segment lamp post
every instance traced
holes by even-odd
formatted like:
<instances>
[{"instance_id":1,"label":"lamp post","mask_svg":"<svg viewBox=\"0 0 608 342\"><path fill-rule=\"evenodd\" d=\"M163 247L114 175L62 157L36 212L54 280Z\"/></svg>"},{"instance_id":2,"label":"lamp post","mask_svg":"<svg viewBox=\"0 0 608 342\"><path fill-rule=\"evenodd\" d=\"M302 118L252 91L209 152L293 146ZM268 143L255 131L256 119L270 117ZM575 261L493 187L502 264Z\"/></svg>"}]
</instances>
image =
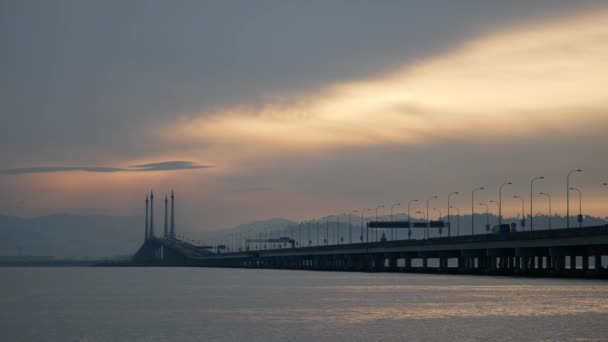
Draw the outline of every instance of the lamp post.
<instances>
[{"instance_id":1,"label":"lamp post","mask_svg":"<svg viewBox=\"0 0 608 342\"><path fill-rule=\"evenodd\" d=\"M425 212L421 210L416 211L417 214L421 214L422 215L422 219L425 220ZM428 223L427 226L428 228Z\"/></svg>"},{"instance_id":2,"label":"lamp post","mask_svg":"<svg viewBox=\"0 0 608 342\"><path fill-rule=\"evenodd\" d=\"M517 198L521 200L522 208L522 219L520 225L522 227L522 231L524 230L525 224L525 213L524 209L525 205L524 202L524 198L520 196L516 195L512 197L515 198Z\"/></svg>"},{"instance_id":3,"label":"lamp post","mask_svg":"<svg viewBox=\"0 0 608 342\"><path fill-rule=\"evenodd\" d=\"M502 223L502 188L506 185L512 185L512 182L508 182L501 184L501 186L499 188L499 201L498 205L499 213L499 227Z\"/></svg>"},{"instance_id":4,"label":"lamp post","mask_svg":"<svg viewBox=\"0 0 608 342\"><path fill-rule=\"evenodd\" d=\"M383 204L382 206L380 206L376 207L375 211L376 215L376 222L378 222L378 209L380 208L384 208ZM375 242L379 241L378 240L378 228L376 228L375 231Z\"/></svg>"},{"instance_id":5,"label":"lamp post","mask_svg":"<svg viewBox=\"0 0 608 342\"><path fill-rule=\"evenodd\" d=\"M480 206L485 206L486 210L486 232L489 232L490 225L489 222L489 208L488 204L484 203L479 203Z\"/></svg>"},{"instance_id":6,"label":"lamp post","mask_svg":"<svg viewBox=\"0 0 608 342\"><path fill-rule=\"evenodd\" d=\"M460 194L458 193L460 192L451 192L448 196L447 200L448 204L447 216L448 224L448 237L452 236L451 235L451 229L450 210L451 206L450 202L451 196Z\"/></svg>"},{"instance_id":7,"label":"lamp post","mask_svg":"<svg viewBox=\"0 0 608 342\"><path fill-rule=\"evenodd\" d=\"M390 215L390 221L393 222L393 210L395 206L399 206L401 205L400 203L396 203L391 206ZM394 240L394 228L391 228L391 240Z\"/></svg>"},{"instance_id":8,"label":"lamp post","mask_svg":"<svg viewBox=\"0 0 608 342\"><path fill-rule=\"evenodd\" d=\"M582 228L582 223L583 219L582 212L582 194L581 190L577 188L572 187L568 189L574 191L578 192L579 196L579 214L578 216L579 228Z\"/></svg>"},{"instance_id":9,"label":"lamp post","mask_svg":"<svg viewBox=\"0 0 608 342\"><path fill-rule=\"evenodd\" d=\"M319 246L320 242L320 226L319 220L317 220L315 221L316 233L316 246Z\"/></svg>"},{"instance_id":10,"label":"lamp post","mask_svg":"<svg viewBox=\"0 0 608 342\"><path fill-rule=\"evenodd\" d=\"M340 238L340 243L343 244L344 242L344 238L342 234L342 230L340 225L339 228L340 234L339 232ZM346 225L347 220L347 216L350 216L350 214L349 214L343 213L345 214L341 214L344 216L345 220L344 221Z\"/></svg>"},{"instance_id":11,"label":"lamp post","mask_svg":"<svg viewBox=\"0 0 608 342\"><path fill-rule=\"evenodd\" d=\"M608 182L603 182L602 185L608 187Z\"/></svg>"},{"instance_id":12,"label":"lamp post","mask_svg":"<svg viewBox=\"0 0 608 342\"><path fill-rule=\"evenodd\" d=\"M488 203L489 206L493 205L497 208L496 209L498 213L498 205L497 201L493 200L489 200ZM492 210L491 208L490 211Z\"/></svg>"},{"instance_id":13,"label":"lamp post","mask_svg":"<svg viewBox=\"0 0 608 342\"><path fill-rule=\"evenodd\" d=\"M363 235L364 219L365 215L367 212L373 210L370 208L366 208L368 209L364 209L361 213L361 231L360 240L362 244L363 242ZM365 227L366 243L369 242L369 234L367 226Z\"/></svg>"},{"instance_id":14,"label":"lamp post","mask_svg":"<svg viewBox=\"0 0 608 342\"><path fill-rule=\"evenodd\" d=\"M479 187L472 190L471 205L471 235L474 235L474 221L475 215L474 204L474 200L475 192L480 190L484 190L486 188L484 187Z\"/></svg>"},{"instance_id":15,"label":"lamp post","mask_svg":"<svg viewBox=\"0 0 608 342\"><path fill-rule=\"evenodd\" d=\"M326 232L324 242L325 245L328 245L329 241L329 220L330 216L326 216L325 218L326 222Z\"/></svg>"},{"instance_id":16,"label":"lamp post","mask_svg":"<svg viewBox=\"0 0 608 342\"><path fill-rule=\"evenodd\" d=\"M582 172L582 170L580 169L573 169L568 173L567 178L567 211L566 215L567 223L567 228L570 228L570 202L569 198L570 190L570 177L573 173L578 172Z\"/></svg>"},{"instance_id":17,"label":"lamp post","mask_svg":"<svg viewBox=\"0 0 608 342\"><path fill-rule=\"evenodd\" d=\"M548 198L549 210L549 217L548 215L549 223L549 228L551 231L552 226L551 222L552 218L551 198L550 194L544 192L540 192L539 195L540 196L544 196Z\"/></svg>"},{"instance_id":18,"label":"lamp post","mask_svg":"<svg viewBox=\"0 0 608 342\"><path fill-rule=\"evenodd\" d=\"M533 229L533 186L535 181L537 180L544 179L544 176L541 176L533 178L530 184L530 231L534 230Z\"/></svg>"},{"instance_id":19,"label":"lamp post","mask_svg":"<svg viewBox=\"0 0 608 342\"><path fill-rule=\"evenodd\" d=\"M337 234L336 238L338 246L339 245L340 245L342 240L341 233L341 228L339 218L340 220L340 215L337 215L336 218Z\"/></svg>"},{"instance_id":20,"label":"lamp post","mask_svg":"<svg viewBox=\"0 0 608 342\"><path fill-rule=\"evenodd\" d=\"M408 231L408 239L411 239L411 231L412 221L410 213L411 208L411 204L413 203L417 203L419 201L415 199L408 202L408 226L409 224Z\"/></svg>"},{"instance_id":21,"label":"lamp post","mask_svg":"<svg viewBox=\"0 0 608 342\"><path fill-rule=\"evenodd\" d=\"M426 230L425 228L426 235L426 239L430 238L429 237L429 227L430 223L429 214L429 204L430 200L435 199L436 199L439 197L436 195L426 200Z\"/></svg>"},{"instance_id":22,"label":"lamp post","mask_svg":"<svg viewBox=\"0 0 608 342\"><path fill-rule=\"evenodd\" d=\"M438 222L439 220L440 222L442 215L441 209L437 208L433 208L433 210L437 211L439 214ZM440 237L442 234L441 228L440 227L439 229Z\"/></svg>"},{"instance_id":23,"label":"lamp post","mask_svg":"<svg viewBox=\"0 0 608 342\"><path fill-rule=\"evenodd\" d=\"M452 209L456 210L457 214L457 236L460 236L460 218L460 213L458 208L453 206L451 206L451 210Z\"/></svg>"},{"instance_id":24,"label":"lamp post","mask_svg":"<svg viewBox=\"0 0 608 342\"><path fill-rule=\"evenodd\" d=\"M349 240L351 245L353 243L352 238L352 230L351 215L354 213L358 213L358 211L356 209L348 214L349 230Z\"/></svg>"}]
</instances>

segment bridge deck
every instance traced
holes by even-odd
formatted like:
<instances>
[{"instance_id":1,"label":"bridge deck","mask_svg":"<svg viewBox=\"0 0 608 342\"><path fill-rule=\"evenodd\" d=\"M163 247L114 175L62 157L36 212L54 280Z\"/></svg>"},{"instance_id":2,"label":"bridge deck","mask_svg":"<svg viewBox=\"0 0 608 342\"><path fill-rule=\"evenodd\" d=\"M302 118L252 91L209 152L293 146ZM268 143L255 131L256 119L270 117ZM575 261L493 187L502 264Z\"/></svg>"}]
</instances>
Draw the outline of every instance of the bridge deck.
<instances>
[{"instance_id":1,"label":"bridge deck","mask_svg":"<svg viewBox=\"0 0 608 342\"><path fill-rule=\"evenodd\" d=\"M212 253L200 247L182 242L163 239L153 239L146 242L133 260L156 261L160 265L174 265L212 267L283 268L296 269L371 271L421 271L496 274L529 274L593 276L608 276L608 265L602 257L608 255L608 225L592 227L508 233L503 235L493 234L453 237L433 238L426 240L403 240L363 243L274 249L227 253ZM439 267L431 268L426 262L430 259L439 259ZM412 260L422 260L422 266L412 267ZM457 260L457 267L449 266L448 259Z\"/></svg>"}]
</instances>

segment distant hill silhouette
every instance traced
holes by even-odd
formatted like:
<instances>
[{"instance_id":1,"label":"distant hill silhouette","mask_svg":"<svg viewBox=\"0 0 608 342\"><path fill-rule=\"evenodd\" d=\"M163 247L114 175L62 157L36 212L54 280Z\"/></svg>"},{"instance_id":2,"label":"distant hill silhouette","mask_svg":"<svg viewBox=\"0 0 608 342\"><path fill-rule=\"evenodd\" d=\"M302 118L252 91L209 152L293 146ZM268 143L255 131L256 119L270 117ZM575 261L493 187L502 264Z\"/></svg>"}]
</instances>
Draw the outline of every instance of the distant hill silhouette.
<instances>
[{"instance_id":1,"label":"distant hill silhouette","mask_svg":"<svg viewBox=\"0 0 608 342\"><path fill-rule=\"evenodd\" d=\"M44 255L59 258L98 258L132 254L141 243L143 234L141 219L136 217L116 216L86 215L58 214L33 218L21 218L10 216L0 216L0 255Z\"/></svg>"},{"instance_id":2,"label":"distant hill silhouette","mask_svg":"<svg viewBox=\"0 0 608 342\"><path fill-rule=\"evenodd\" d=\"M22 218L10 216L0 216L0 255L23 255L52 256L56 258L85 258L96 259L130 255L136 251L143 241L143 223L141 217L89 215L58 214L33 218ZM203 231L183 234L194 240L206 243L223 243L232 236L244 239L248 238L257 238L264 230L276 232L283 230L280 235L287 235L287 229L294 226L297 232L298 222L283 218L273 218L268 220L261 220L228 228L211 231ZM471 215L460 216L460 235L469 235L471 231ZM475 218L475 234L485 234L486 214L477 214ZM352 216L353 241L357 241L361 227L361 218ZM535 216L535 229L548 229L548 216ZM606 220L596 217L586 216L584 222L585 226L606 224ZM552 219L553 228L565 228L565 217L555 215ZM318 229L324 234L325 220L312 224L312 235ZM345 241L347 241L347 224L342 217L340 225ZM516 222L520 231L520 219L515 217L504 217L504 223ZM452 234L457 235L457 217L452 216ZM413 230L412 238L422 238L422 229ZM489 215L490 226L497 224L497 217ZM438 229L430 229L430 237L439 236ZM400 230L397 237L406 238L406 230ZM571 220L571 227L579 227L574 217ZM335 222L330 219L331 230L336 227ZM395 219L406 219L406 217L395 215ZM447 236L447 230L443 229L442 235ZM529 231L529 221L524 229ZM300 229L306 229L306 225L302 225ZM157 235L160 231L157 222ZM389 220L388 216L380 219ZM387 230L387 238L391 234Z\"/></svg>"}]
</instances>

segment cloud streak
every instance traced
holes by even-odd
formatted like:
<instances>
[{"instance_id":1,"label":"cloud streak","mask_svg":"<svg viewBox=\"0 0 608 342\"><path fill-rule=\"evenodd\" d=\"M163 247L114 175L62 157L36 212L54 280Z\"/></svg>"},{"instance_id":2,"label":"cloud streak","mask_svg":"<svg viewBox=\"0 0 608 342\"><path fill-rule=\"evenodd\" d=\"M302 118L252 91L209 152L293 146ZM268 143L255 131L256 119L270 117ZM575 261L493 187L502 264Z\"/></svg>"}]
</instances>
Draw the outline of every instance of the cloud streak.
<instances>
[{"instance_id":1,"label":"cloud streak","mask_svg":"<svg viewBox=\"0 0 608 342\"><path fill-rule=\"evenodd\" d=\"M125 168L117 167L105 167L83 166L51 166L37 167L15 168L0 170L0 174L7 175L38 174L50 173L71 172L107 173L122 172L143 172L166 171L173 171L197 169L209 168L214 166L203 165L190 161L168 161L164 162L140 164L131 166Z\"/></svg>"},{"instance_id":2,"label":"cloud streak","mask_svg":"<svg viewBox=\"0 0 608 342\"><path fill-rule=\"evenodd\" d=\"M497 33L472 40L452 51L373 79L331 85L316 92L269 102L261 106L242 105L202 114L198 119L184 119L166 140L232 147L254 145L267 151L290 149L310 150L348 146L391 144L423 144L455 138L466 141L495 141L499 138L512 139L587 131L604 127L608 102L603 87L608 74L608 10L577 17L532 25L507 32Z\"/></svg>"}]
</instances>

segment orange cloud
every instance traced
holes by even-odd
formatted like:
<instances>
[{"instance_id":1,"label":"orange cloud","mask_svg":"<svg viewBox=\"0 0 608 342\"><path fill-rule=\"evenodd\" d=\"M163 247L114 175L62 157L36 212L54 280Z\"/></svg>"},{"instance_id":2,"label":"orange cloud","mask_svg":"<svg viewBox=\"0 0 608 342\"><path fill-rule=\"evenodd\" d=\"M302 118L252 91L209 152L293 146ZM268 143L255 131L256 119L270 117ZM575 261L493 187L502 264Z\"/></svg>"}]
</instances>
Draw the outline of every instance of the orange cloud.
<instances>
[{"instance_id":1,"label":"orange cloud","mask_svg":"<svg viewBox=\"0 0 608 342\"><path fill-rule=\"evenodd\" d=\"M163 136L170 141L204 143L207 150L222 158L226 146L246 148L254 143L259 153L281 149L315 150L334 147L379 144L423 144L431 140L454 137L475 141L500 137L529 136L594 129L599 122L605 125L608 102L604 89L608 72L608 11L539 24L478 38L464 44L452 52L426 60L374 79L330 85L316 92L272 101L261 106L239 105L178 122L173 130L164 130Z\"/></svg>"}]
</instances>

